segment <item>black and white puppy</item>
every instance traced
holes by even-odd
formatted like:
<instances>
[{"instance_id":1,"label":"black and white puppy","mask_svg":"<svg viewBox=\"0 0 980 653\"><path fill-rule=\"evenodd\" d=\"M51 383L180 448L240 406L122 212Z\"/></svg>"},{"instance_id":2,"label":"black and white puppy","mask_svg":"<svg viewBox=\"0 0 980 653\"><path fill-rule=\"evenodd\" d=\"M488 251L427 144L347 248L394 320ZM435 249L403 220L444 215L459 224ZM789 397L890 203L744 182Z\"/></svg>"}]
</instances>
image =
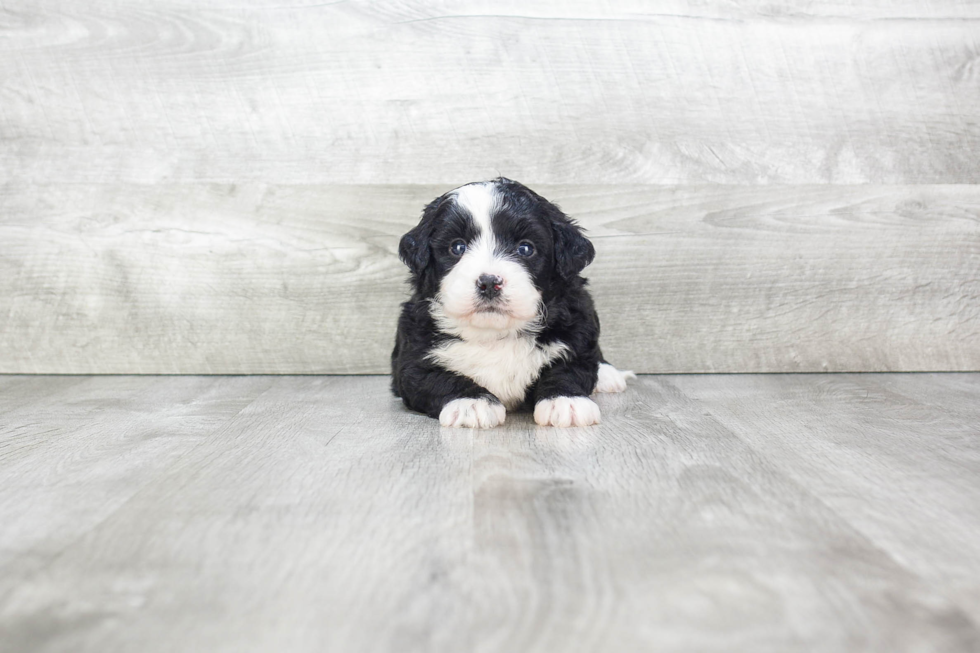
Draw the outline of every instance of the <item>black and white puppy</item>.
<instances>
[{"instance_id":1,"label":"black and white puppy","mask_svg":"<svg viewBox=\"0 0 980 653\"><path fill-rule=\"evenodd\" d=\"M506 411L533 405L535 421L540 425L585 426L600 422L600 409L588 396L594 392L623 392L631 372L621 372L604 361L598 343L600 324L580 271L592 262L595 250L580 228L556 206L518 182L503 178L468 184L444 194L425 207L420 223L400 240L399 256L411 270L412 298L403 305L392 355L393 391L409 408L439 419L443 426L490 428L504 422Z\"/></svg>"}]
</instances>

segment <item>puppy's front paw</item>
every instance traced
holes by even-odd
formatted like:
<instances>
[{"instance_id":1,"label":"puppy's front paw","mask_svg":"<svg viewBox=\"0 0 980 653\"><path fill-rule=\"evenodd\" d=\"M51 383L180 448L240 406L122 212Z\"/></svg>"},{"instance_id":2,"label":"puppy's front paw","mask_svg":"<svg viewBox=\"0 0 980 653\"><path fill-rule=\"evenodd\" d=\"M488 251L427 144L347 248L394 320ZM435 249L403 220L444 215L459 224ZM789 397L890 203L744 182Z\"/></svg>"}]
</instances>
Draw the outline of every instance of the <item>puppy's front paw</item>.
<instances>
[{"instance_id":1,"label":"puppy's front paw","mask_svg":"<svg viewBox=\"0 0 980 653\"><path fill-rule=\"evenodd\" d=\"M626 379L637 377L632 371L620 371L610 364L604 363L600 363L598 371L598 378L595 390L598 393L613 393L625 391L627 386Z\"/></svg>"},{"instance_id":2,"label":"puppy's front paw","mask_svg":"<svg viewBox=\"0 0 980 653\"><path fill-rule=\"evenodd\" d=\"M506 415L505 408L501 403L483 398L474 399L470 398L463 398L450 401L442 409L439 416L440 424L447 427L491 428L503 423Z\"/></svg>"},{"instance_id":3,"label":"puppy's front paw","mask_svg":"<svg viewBox=\"0 0 980 653\"><path fill-rule=\"evenodd\" d=\"M559 427L580 426L587 426L600 423L600 411L598 405L587 397L580 396L578 397L557 397L537 402L534 412L534 418L536 423L543 426L551 425Z\"/></svg>"}]
</instances>

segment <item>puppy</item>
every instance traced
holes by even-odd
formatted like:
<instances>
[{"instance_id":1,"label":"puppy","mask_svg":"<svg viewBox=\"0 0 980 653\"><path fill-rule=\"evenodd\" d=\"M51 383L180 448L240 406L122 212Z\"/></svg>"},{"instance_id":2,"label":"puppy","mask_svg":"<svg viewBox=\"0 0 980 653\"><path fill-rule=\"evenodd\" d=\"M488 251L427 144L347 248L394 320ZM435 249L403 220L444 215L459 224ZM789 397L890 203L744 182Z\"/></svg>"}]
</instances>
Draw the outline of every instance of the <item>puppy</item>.
<instances>
[{"instance_id":1,"label":"puppy","mask_svg":"<svg viewBox=\"0 0 980 653\"><path fill-rule=\"evenodd\" d=\"M411 269L412 298L403 305L392 356L393 392L410 409L438 418L443 426L491 428L504 422L506 411L533 405L534 421L540 425L587 426L600 422L600 409L588 396L594 392L622 392L632 372L621 372L604 361L598 343L600 326L593 302L579 273L594 260L594 247L575 224L558 207L518 182L502 178L464 185L432 201L424 210L420 223L400 240L399 257Z\"/></svg>"}]
</instances>

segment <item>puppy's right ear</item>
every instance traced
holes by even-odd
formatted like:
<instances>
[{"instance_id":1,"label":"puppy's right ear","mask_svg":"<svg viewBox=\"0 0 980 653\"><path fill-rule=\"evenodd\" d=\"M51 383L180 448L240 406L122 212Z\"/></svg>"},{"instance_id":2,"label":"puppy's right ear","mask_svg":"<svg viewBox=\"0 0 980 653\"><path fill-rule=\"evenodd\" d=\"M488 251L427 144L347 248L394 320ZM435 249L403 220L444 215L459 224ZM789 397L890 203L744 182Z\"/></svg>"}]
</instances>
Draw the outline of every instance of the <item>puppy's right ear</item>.
<instances>
[{"instance_id":1,"label":"puppy's right ear","mask_svg":"<svg viewBox=\"0 0 980 653\"><path fill-rule=\"evenodd\" d=\"M414 275L418 275L427 267L430 261L431 253L430 240L432 235L436 212L443 199L441 196L425 207L420 223L401 238L399 246L399 257L410 269Z\"/></svg>"},{"instance_id":2,"label":"puppy's right ear","mask_svg":"<svg viewBox=\"0 0 980 653\"><path fill-rule=\"evenodd\" d=\"M428 242L428 238L425 233L424 226L420 224L402 237L399 246L399 256L403 263L407 265L414 274L418 274L425 268L429 261L430 249Z\"/></svg>"}]
</instances>

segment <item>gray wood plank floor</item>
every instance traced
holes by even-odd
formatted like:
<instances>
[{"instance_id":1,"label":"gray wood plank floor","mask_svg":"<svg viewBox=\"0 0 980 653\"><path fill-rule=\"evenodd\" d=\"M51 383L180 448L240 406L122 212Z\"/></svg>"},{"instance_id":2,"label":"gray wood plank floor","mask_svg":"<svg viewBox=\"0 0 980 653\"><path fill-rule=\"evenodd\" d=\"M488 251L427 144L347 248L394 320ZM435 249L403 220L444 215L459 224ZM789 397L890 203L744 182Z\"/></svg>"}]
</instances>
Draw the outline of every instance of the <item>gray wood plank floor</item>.
<instances>
[{"instance_id":1,"label":"gray wood plank floor","mask_svg":"<svg viewBox=\"0 0 980 653\"><path fill-rule=\"evenodd\" d=\"M435 421L406 411L388 394L386 377L80 377L0 376L0 642L3 651L753 651L966 651L980 647L980 374L642 376L625 394L598 397L605 419L598 428L561 430L536 427L527 415L511 414L503 427L487 431L441 429Z\"/></svg>"}]
</instances>

